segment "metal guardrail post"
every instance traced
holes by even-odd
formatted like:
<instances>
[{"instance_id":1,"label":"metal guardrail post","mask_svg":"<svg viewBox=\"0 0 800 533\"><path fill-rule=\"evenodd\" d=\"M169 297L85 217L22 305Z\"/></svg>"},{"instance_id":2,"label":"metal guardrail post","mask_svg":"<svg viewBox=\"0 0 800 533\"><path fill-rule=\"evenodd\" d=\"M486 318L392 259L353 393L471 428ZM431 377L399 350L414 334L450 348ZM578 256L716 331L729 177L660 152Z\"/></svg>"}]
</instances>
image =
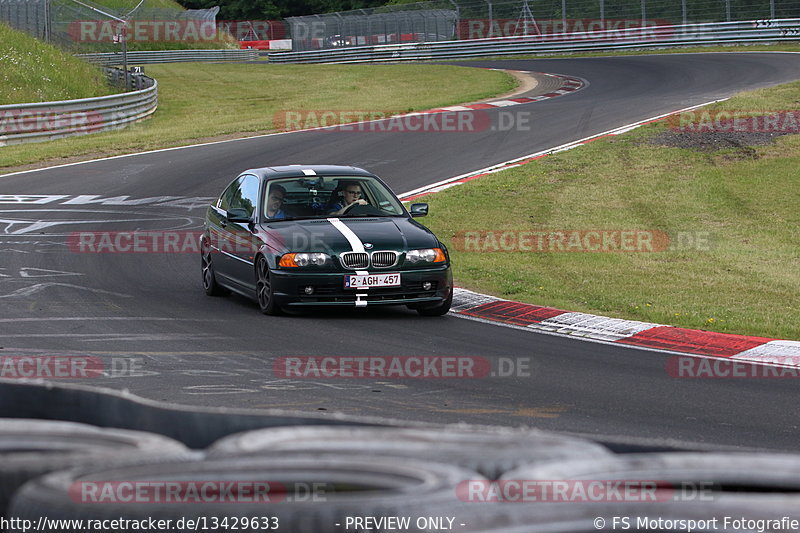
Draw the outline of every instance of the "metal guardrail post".
<instances>
[{"instance_id":1,"label":"metal guardrail post","mask_svg":"<svg viewBox=\"0 0 800 533\"><path fill-rule=\"evenodd\" d=\"M491 0L484 0L488 6L488 19L489 23L488 30L486 36L490 36L492 31L494 22L493 13L493 5ZM600 0L601 2L604 0Z\"/></svg>"},{"instance_id":2,"label":"metal guardrail post","mask_svg":"<svg viewBox=\"0 0 800 533\"><path fill-rule=\"evenodd\" d=\"M123 65L124 81L125 91L127 92L129 89L129 71L128 62L127 39L127 23L123 23L122 28L121 41L122 39L122 49Z\"/></svg>"},{"instance_id":3,"label":"metal guardrail post","mask_svg":"<svg viewBox=\"0 0 800 533\"><path fill-rule=\"evenodd\" d=\"M456 26L456 39L461 39L460 30L460 19L461 21L460 12L460 7L455 0L449 0L451 4L455 7L456 15L455 28Z\"/></svg>"}]
</instances>

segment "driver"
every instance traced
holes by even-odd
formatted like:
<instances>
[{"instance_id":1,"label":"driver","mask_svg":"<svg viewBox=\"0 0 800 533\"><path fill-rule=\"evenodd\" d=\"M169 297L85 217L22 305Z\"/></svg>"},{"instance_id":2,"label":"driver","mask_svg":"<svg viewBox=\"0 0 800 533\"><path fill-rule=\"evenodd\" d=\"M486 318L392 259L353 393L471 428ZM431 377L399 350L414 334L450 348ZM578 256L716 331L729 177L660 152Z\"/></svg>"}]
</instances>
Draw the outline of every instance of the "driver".
<instances>
[{"instance_id":1,"label":"driver","mask_svg":"<svg viewBox=\"0 0 800 533\"><path fill-rule=\"evenodd\" d=\"M336 203L329 207L328 215L343 215L352 205L367 205L367 201L362 198L363 192L360 183L353 181L349 181L342 184L341 189L342 196Z\"/></svg>"}]
</instances>

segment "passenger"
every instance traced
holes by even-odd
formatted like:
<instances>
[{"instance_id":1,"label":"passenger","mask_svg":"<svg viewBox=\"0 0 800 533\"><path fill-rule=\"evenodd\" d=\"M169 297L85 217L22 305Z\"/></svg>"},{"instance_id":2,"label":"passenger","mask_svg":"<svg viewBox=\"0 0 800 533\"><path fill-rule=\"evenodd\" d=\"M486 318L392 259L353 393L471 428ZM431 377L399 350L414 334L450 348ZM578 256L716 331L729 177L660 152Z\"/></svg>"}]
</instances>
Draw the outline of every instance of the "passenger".
<instances>
[{"instance_id":1,"label":"passenger","mask_svg":"<svg viewBox=\"0 0 800 533\"><path fill-rule=\"evenodd\" d=\"M280 185L276 184L270 186L269 193L266 205L266 216L273 220L278 220L286 218L286 214L282 209L282 207L286 193L286 189Z\"/></svg>"}]
</instances>

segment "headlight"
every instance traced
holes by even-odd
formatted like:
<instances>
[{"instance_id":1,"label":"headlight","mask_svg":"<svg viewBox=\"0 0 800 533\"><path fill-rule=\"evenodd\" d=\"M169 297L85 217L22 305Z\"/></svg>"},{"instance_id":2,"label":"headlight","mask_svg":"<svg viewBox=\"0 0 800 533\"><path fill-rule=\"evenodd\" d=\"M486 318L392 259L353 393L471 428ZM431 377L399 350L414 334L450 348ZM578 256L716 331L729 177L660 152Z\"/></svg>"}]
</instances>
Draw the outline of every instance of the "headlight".
<instances>
[{"instance_id":1,"label":"headlight","mask_svg":"<svg viewBox=\"0 0 800 533\"><path fill-rule=\"evenodd\" d=\"M406 261L413 263L419 263L423 262L432 263L446 262L446 257L443 251L439 248L433 248L431 249L426 249L412 250L406 253Z\"/></svg>"},{"instance_id":2,"label":"headlight","mask_svg":"<svg viewBox=\"0 0 800 533\"><path fill-rule=\"evenodd\" d=\"M290 253L282 256L279 262L279 267L296 267L319 266L327 265L330 261L330 255L323 253Z\"/></svg>"}]
</instances>

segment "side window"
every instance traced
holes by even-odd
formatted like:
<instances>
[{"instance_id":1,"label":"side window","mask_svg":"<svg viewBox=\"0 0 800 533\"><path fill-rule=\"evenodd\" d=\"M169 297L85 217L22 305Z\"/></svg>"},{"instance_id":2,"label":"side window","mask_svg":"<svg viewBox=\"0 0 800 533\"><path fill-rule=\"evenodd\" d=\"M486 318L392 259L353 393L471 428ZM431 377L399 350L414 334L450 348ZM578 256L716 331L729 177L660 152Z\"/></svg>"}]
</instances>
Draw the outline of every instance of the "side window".
<instances>
[{"instance_id":1,"label":"side window","mask_svg":"<svg viewBox=\"0 0 800 533\"><path fill-rule=\"evenodd\" d=\"M242 178L236 178L228 187L222 194L219 199L217 205L218 208L224 211L229 211L231 206L231 202L235 195L237 191L242 180Z\"/></svg>"},{"instance_id":2,"label":"side window","mask_svg":"<svg viewBox=\"0 0 800 533\"><path fill-rule=\"evenodd\" d=\"M246 209L251 217L258 203L259 185L260 183L258 177L251 175L246 175L241 178L240 186L238 189L238 194L234 195L231 204L231 208L235 208Z\"/></svg>"}]
</instances>

